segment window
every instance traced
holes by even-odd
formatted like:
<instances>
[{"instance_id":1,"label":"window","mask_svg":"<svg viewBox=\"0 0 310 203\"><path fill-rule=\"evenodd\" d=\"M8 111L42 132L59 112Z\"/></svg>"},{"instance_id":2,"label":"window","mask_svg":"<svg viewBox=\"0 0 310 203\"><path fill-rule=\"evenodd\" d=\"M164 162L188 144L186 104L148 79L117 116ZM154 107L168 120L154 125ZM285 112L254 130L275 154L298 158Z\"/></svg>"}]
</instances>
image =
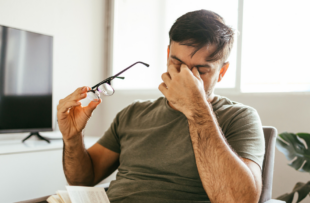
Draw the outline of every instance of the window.
<instances>
[{"instance_id":1,"label":"window","mask_svg":"<svg viewBox=\"0 0 310 203\"><path fill-rule=\"evenodd\" d=\"M166 72L167 48L169 41L168 33L172 25L178 17L190 11L202 9L211 10L221 15L225 20L227 24L237 30L238 14L238 0L190 0L190 4L188 0L118 0L114 2L114 22L113 45L113 59L112 57L113 75L136 61L142 61L150 64L149 68L144 67L143 65L135 67L125 73L126 80L114 80L113 86L117 89L157 89L159 84L162 82L161 78L161 74ZM223 81L217 85L220 88L235 88L236 60L236 46L235 44L229 59L231 65Z\"/></svg>"},{"instance_id":2,"label":"window","mask_svg":"<svg viewBox=\"0 0 310 203\"><path fill-rule=\"evenodd\" d=\"M244 1L243 15L242 57L241 92L291 92L310 91L310 72L309 55L310 39L308 35L310 31L309 21L310 17L309 8L309 0L290 1L274 0L271 1L265 0L259 1Z\"/></svg>"},{"instance_id":3,"label":"window","mask_svg":"<svg viewBox=\"0 0 310 203\"><path fill-rule=\"evenodd\" d=\"M275 0L271 1L265 0L259 1L229 0L146 0L116 0L114 7L114 25L112 62L113 74L135 62L140 60L150 64L150 68L136 67L125 73L126 82L119 80L115 81L113 85L118 89L156 89L161 82L161 74L166 71L167 46L169 42L168 32L175 20L182 15L190 11L201 9L207 9L218 13L224 18L227 24L236 30L235 44L229 59L231 65L223 80L217 85L217 89L222 93L229 91L234 92L301 92L310 91L310 66L307 60L309 54L310 40L308 36L310 29L307 22L310 17L308 10L308 0L288 1ZM237 37L238 28L240 29L241 35Z\"/></svg>"}]
</instances>

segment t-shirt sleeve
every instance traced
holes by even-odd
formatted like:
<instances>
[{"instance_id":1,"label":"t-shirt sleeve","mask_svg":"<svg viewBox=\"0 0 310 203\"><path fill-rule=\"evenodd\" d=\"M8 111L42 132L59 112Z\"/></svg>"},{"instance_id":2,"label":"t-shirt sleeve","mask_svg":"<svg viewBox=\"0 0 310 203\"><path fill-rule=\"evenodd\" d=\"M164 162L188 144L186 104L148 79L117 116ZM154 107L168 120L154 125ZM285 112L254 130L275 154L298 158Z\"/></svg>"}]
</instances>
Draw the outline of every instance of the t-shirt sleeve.
<instances>
[{"instance_id":1,"label":"t-shirt sleeve","mask_svg":"<svg viewBox=\"0 0 310 203\"><path fill-rule=\"evenodd\" d=\"M109 128L104 134L97 142L99 144L114 152L119 153L120 153L120 142L119 137L117 133L117 129L119 124L119 112L116 117L114 119Z\"/></svg>"},{"instance_id":2,"label":"t-shirt sleeve","mask_svg":"<svg viewBox=\"0 0 310 203\"><path fill-rule=\"evenodd\" d=\"M260 118L256 110L250 107L245 107L238 110L235 115L231 121L226 133L224 133L226 137L227 141L232 148L240 157L249 159L255 162L262 168L265 150L265 144L264 135Z\"/></svg>"},{"instance_id":3,"label":"t-shirt sleeve","mask_svg":"<svg viewBox=\"0 0 310 203\"><path fill-rule=\"evenodd\" d=\"M118 131L120 123L126 115L127 115L128 111L132 105L133 104L131 104L118 113L111 124L109 128L104 134L97 142L99 144L114 152L119 153L121 152L120 139L119 133Z\"/></svg>"}]
</instances>

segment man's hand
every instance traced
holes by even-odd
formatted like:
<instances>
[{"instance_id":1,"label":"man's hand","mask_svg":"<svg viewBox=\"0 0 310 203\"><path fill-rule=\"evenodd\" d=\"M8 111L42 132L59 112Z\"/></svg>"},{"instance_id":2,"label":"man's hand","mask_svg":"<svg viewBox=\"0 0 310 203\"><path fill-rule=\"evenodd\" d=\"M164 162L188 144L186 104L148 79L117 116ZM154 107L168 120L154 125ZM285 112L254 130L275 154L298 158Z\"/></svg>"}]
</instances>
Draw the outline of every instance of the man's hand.
<instances>
[{"instance_id":1,"label":"man's hand","mask_svg":"<svg viewBox=\"0 0 310 203\"><path fill-rule=\"evenodd\" d=\"M192 119L194 115L201 110L205 109L208 105L207 104L207 100L203 82L198 71L196 67L193 68L192 71L183 63L180 67L180 72L174 64L170 64L168 67L168 72L162 74L162 78L163 82L159 85L159 89L164 95L172 106L183 113L188 119Z\"/></svg>"},{"instance_id":2,"label":"man's hand","mask_svg":"<svg viewBox=\"0 0 310 203\"><path fill-rule=\"evenodd\" d=\"M82 135L82 131L85 127L87 122L91 116L94 109L101 103L101 99L96 101L91 101L86 107L82 107L80 101L81 100L87 97L87 91L90 90L90 87L82 87L77 89L71 94L65 98L60 100L57 109L57 116L58 120L59 128L63 136L64 145L63 154L63 166L65 175L68 182L71 185L93 186L95 179L95 175L94 171L93 162L90 156L86 150L83 141Z\"/></svg>"},{"instance_id":3,"label":"man's hand","mask_svg":"<svg viewBox=\"0 0 310 203\"><path fill-rule=\"evenodd\" d=\"M101 103L101 99L97 101L91 101L86 107L82 107L79 101L87 97L87 91L90 90L90 87L83 87L76 89L73 93L69 95L65 98L60 100L57 109L57 116L59 128L63 136L65 142L76 136L80 134L85 127L87 122L91 116L94 109Z\"/></svg>"}]
</instances>

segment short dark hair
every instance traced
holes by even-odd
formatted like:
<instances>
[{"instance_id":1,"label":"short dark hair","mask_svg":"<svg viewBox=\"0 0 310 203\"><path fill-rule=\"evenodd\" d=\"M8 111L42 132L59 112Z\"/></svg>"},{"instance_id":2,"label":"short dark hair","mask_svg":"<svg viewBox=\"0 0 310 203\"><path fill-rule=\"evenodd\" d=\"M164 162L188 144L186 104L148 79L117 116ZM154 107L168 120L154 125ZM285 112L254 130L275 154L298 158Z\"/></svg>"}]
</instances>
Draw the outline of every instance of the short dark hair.
<instances>
[{"instance_id":1,"label":"short dark hair","mask_svg":"<svg viewBox=\"0 0 310 203\"><path fill-rule=\"evenodd\" d=\"M231 51L233 45L234 39L234 33L233 29L225 24L224 20L221 16L214 12L207 10L197 10L185 14L178 18L169 31L170 43L173 41L177 42L183 45L191 46L196 48L192 55L192 56L200 49L206 45L216 45L216 49L210 56L210 61L216 61L220 59L224 62L226 61Z\"/></svg>"}]
</instances>

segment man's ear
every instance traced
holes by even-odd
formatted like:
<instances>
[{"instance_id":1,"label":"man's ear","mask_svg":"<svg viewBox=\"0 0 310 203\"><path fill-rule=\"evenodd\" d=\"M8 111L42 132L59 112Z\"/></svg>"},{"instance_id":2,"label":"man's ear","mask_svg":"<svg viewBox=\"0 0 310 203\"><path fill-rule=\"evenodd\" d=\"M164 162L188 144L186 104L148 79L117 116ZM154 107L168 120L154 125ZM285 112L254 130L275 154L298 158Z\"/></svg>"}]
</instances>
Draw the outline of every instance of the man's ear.
<instances>
[{"instance_id":1,"label":"man's ear","mask_svg":"<svg viewBox=\"0 0 310 203\"><path fill-rule=\"evenodd\" d=\"M170 49L170 45L168 45L167 52L167 61L169 59Z\"/></svg>"},{"instance_id":2,"label":"man's ear","mask_svg":"<svg viewBox=\"0 0 310 203\"><path fill-rule=\"evenodd\" d=\"M218 81L216 82L220 82L224 76L229 67L230 63L229 65L229 62L225 62L227 63L224 63L221 69L219 74Z\"/></svg>"}]
</instances>

